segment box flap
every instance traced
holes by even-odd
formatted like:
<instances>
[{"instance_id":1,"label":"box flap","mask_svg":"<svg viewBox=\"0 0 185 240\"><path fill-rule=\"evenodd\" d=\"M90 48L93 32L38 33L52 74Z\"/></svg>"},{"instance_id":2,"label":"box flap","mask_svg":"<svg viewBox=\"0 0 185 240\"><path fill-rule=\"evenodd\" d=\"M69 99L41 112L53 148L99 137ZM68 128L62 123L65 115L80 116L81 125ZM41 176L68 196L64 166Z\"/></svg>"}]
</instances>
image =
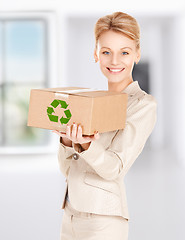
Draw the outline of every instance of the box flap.
<instances>
[{"instance_id":1,"label":"box flap","mask_svg":"<svg viewBox=\"0 0 185 240\"><path fill-rule=\"evenodd\" d=\"M82 92L75 93L75 95L81 96L94 98L99 97L103 97L117 95L127 94L125 93L113 92L105 90L95 90L97 91Z\"/></svg>"},{"instance_id":2,"label":"box flap","mask_svg":"<svg viewBox=\"0 0 185 240\"><path fill-rule=\"evenodd\" d=\"M72 87L63 87L61 88L51 88L35 89L33 90L43 91L52 92L58 94L62 93L61 94L81 96L84 97L89 97L93 98L100 97L110 96L122 94L127 94L125 93L112 91L96 89L94 88L90 88Z\"/></svg>"},{"instance_id":3,"label":"box flap","mask_svg":"<svg viewBox=\"0 0 185 240\"><path fill-rule=\"evenodd\" d=\"M89 88L75 87L59 87L55 88L49 88L35 89L33 90L45 91L52 92L56 93L54 92L64 92L74 90L80 90L87 89Z\"/></svg>"}]
</instances>

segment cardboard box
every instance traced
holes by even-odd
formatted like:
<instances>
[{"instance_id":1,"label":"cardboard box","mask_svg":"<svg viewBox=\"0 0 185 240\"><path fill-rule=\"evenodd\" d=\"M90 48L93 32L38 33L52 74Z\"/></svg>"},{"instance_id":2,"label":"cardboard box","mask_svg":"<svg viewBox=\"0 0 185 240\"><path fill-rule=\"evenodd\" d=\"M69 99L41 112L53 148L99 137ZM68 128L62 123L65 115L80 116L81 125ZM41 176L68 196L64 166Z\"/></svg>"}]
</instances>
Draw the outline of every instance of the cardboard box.
<instances>
[{"instance_id":1,"label":"cardboard box","mask_svg":"<svg viewBox=\"0 0 185 240\"><path fill-rule=\"evenodd\" d=\"M54 88L36 89L32 89L30 93L30 98L28 118L27 126L35 127L66 132L66 126L68 122L70 125L74 122L82 125L82 133L85 135L90 135L94 134L94 131L99 131L101 133L125 128L127 101L128 97L126 93L110 92L110 91L86 88L76 87L63 87L61 88Z\"/></svg>"}]
</instances>

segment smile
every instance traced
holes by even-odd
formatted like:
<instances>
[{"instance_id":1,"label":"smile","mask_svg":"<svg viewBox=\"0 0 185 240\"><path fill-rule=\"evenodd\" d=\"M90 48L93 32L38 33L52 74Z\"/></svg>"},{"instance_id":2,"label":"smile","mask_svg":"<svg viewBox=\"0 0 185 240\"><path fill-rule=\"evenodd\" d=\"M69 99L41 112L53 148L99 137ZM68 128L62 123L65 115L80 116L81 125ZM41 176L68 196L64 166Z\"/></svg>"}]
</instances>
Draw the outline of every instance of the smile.
<instances>
[{"instance_id":1,"label":"smile","mask_svg":"<svg viewBox=\"0 0 185 240\"><path fill-rule=\"evenodd\" d=\"M122 72L125 68L119 69L121 68L108 68L108 67L106 68L110 71L108 72L114 73L118 73Z\"/></svg>"}]
</instances>

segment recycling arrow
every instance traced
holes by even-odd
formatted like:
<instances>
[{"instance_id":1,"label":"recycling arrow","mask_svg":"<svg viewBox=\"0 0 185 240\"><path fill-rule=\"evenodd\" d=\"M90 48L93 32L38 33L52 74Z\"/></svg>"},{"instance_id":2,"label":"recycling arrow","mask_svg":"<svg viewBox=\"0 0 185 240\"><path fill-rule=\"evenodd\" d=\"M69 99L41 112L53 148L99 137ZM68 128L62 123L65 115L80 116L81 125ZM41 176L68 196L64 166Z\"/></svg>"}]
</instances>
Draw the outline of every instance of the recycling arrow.
<instances>
[{"instance_id":1,"label":"recycling arrow","mask_svg":"<svg viewBox=\"0 0 185 240\"><path fill-rule=\"evenodd\" d=\"M58 116L52 114L55 113L54 109L52 108L56 108L60 103L61 108L67 109L68 105L65 101L57 99L55 99L55 101L54 99L50 105L53 107L47 107L47 114L49 118L50 121L54 122L58 122ZM69 121L72 115L71 114L70 110L68 109L64 111L65 115L65 117L62 116L60 119L61 124L67 124Z\"/></svg>"}]
</instances>

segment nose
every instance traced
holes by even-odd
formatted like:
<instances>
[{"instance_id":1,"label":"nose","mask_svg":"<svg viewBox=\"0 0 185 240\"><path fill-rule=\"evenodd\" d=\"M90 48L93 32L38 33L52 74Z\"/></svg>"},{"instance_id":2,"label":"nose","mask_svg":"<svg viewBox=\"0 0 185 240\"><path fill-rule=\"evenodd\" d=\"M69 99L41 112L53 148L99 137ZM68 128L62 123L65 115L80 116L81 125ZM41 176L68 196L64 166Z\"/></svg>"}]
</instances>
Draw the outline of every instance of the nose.
<instances>
[{"instance_id":1,"label":"nose","mask_svg":"<svg viewBox=\"0 0 185 240\"><path fill-rule=\"evenodd\" d=\"M117 54L112 54L112 58L111 61L112 65L118 65L120 60L119 59L119 58Z\"/></svg>"}]
</instances>

